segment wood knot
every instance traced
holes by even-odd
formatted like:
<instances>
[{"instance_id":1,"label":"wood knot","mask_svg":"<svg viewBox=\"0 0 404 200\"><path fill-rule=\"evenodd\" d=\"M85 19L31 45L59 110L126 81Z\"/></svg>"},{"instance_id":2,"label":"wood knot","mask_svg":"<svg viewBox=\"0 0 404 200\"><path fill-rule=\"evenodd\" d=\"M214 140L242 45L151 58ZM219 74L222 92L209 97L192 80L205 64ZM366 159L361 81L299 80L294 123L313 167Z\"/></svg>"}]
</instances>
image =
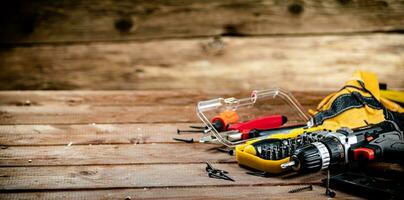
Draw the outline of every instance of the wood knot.
<instances>
[{"instance_id":1,"label":"wood knot","mask_svg":"<svg viewBox=\"0 0 404 200\"><path fill-rule=\"evenodd\" d=\"M115 28L121 33L129 33L133 27L134 25L134 23L132 19L130 18L122 18L115 21Z\"/></svg>"},{"instance_id":2,"label":"wood knot","mask_svg":"<svg viewBox=\"0 0 404 200\"><path fill-rule=\"evenodd\" d=\"M379 6L380 7L384 7L384 8L389 6L388 2L384 1L379 1L377 2Z\"/></svg>"},{"instance_id":3,"label":"wood knot","mask_svg":"<svg viewBox=\"0 0 404 200\"><path fill-rule=\"evenodd\" d=\"M299 15L304 11L304 7L301 4L297 3L293 3L288 6L288 10L291 14L295 15Z\"/></svg>"},{"instance_id":4,"label":"wood knot","mask_svg":"<svg viewBox=\"0 0 404 200\"><path fill-rule=\"evenodd\" d=\"M219 55L223 54L224 47L224 43L220 36L217 36L213 38L214 39L205 44L202 44L202 48L206 53L214 55Z\"/></svg>"},{"instance_id":5,"label":"wood knot","mask_svg":"<svg viewBox=\"0 0 404 200\"><path fill-rule=\"evenodd\" d=\"M89 176L94 175L98 172L94 171L80 171L79 173L80 175Z\"/></svg>"},{"instance_id":6,"label":"wood knot","mask_svg":"<svg viewBox=\"0 0 404 200\"><path fill-rule=\"evenodd\" d=\"M241 36L245 35L241 33L238 29L237 25L231 24L228 24L224 25L223 29L223 33L220 35L225 36Z\"/></svg>"},{"instance_id":7,"label":"wood knot","mask_svg":"<svg viewBox=\"0 0 404 200\"><path fill-rule=\"evenodd\" d=\"M345 5L351 2L351 0L337 0L343 5Z\"/></svg>"}]
</instances>

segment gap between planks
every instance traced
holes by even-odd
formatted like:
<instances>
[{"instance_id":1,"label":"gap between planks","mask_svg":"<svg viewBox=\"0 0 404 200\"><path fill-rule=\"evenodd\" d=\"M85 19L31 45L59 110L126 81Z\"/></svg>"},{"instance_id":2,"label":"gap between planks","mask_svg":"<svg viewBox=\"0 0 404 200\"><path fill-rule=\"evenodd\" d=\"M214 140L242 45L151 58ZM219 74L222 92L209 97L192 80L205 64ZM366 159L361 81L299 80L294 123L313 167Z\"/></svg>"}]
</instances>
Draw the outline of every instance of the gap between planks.
<instances>
[{"instance_id":1,"label":"gap between planks","mask_svg":"<svg viewBox=\"0 0 404 200\"><path fill-rule=\"evenodd\" d=\"M162 123L181 123L200 122L196 115L196 111L195 106L118 106L98 106L80 105L71 107L51 104L50 105L23 107L17 106L0 106L0 124L8 125L27 124L83 124L116 123L153 123L157 122ZM272 114L283 114L291 119L298 116L293 112L287 104L273 105L262 104L262 105L249 108L249 112L255 115L260 116ZM314 107L308 106L304 106L305 110Z\"/></svg>"},{"instance_id":2,"label":"gap between planks","mask_svg":"<svg viewBox=\"0 0 404 200\"><path fill-rule=\"evenodd\" d=\"M75 146L80 145L118 144L139 144L162 143L180 143L173 140L173 137L183 138L198 137L202 136L202 134L177 134L177 128L182 129L188 129L190 125L201 124L199 123L185 123L169 124L165 123L155 124L109 124L61 125L0 125L0 145L6 146L54 146L61 145L65 146L71 143Z\"/></svg>"},{"instance_id":3,"label":"gap between planks","mask_svg":"<svg viewBox=\"0 0 404 200\"><path fill-rule=\"evenodd\" d=\"M51 190L64 189L128 188L161 187L187 187L210 186L215 185L219 186L238 185L266 185L311 184L319 184L325 176L322 172L303 175L288 174L265 178L246 174L246 169L240 167L236 164L214 164L214 167L228 171L230 175L236 182L210 178L207 175L205 170L206 164L167 164L163 165L142 165L84 166L59 166L37 167L4 167L0 168L0 190L28 190L47 189Z\"/></svg>"},{"instance_id":4,"label":"gap between planks","mask_svg":"<svg viewBox=\"0 0 404 200\"><path fill-rule=\"evenodd\" d=\"M90 145L71 146L67 147L63 146L47 146L25 147L9 147L5 149L0 149L0 166L4 167L9 166L54 166L85 165L139 165L146 164L201 163L205 161L223 163L235 163L235 157L217 150L218 145L196 143L192 144L180 144L145 144L133 145L129 144L113 145Z\"/></svg>"}]
</instances>

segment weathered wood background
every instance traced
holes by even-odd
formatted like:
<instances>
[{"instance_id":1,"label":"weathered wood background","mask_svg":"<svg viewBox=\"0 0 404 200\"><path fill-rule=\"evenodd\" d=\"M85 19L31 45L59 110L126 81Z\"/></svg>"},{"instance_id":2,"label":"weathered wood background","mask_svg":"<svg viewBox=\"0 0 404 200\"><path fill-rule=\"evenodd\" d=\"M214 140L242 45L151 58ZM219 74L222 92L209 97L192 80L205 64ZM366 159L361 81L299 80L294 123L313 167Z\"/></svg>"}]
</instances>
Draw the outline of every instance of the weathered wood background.
<instances>
[{"instance_id":1,"label":"weathered wood background","mask_svg":"<svg viewBox=\"0 0 404 200\"><path fill-rule=\"evenodd\" d=\"M201 89L210 91L223 89L246 90L279 86L292 90L335 90L357 69L367 69L377 73L381 81L387 83L390 88L404 89L404 11L404 1L384 0L224 0L185 1L169 0L150 1L146 0L132 1L126 0L116 1L106 0L72 1L62 0L58 1L42 0L33 1L15 0L7 3L2 2L0 8L0 90L19 89L171 89Z\"/></svg>"},{"instance_id":2,"label":"weathered wood background","mask_svg":"<svg viewBox=\"0 0 404 200\"><path fill-rule=\"evenodd\" d=\"M172 140L172 137L199 138L201 135L177 135L176 128L184 129L197 122L194 112L194 104L201 99L226 95L236 96L244 94L227 92L218 93L194 91L136 91L0 91L0 199L95 199L201 199L233 199L246 197L250 199L326 199L321 183L324 173L316 173L299 176L288 174L264 178L246 174L247 170L238 166L234 157L216 150L217 145L197 143L187 144ZM315 106L326 93L322 92L295 92L294 94L306 108ZM229 171L235 182L209 178L205 171L206 161L211 162L215 167ZM313 184L315 190L292 194L286 191L306 184ZM338 190L336 199L361 199Z\"/></svg>"},{"instance_id":3,"label":"weathered wood background","mask_svg":"<svg viewBox=\"0 0 404 200\"><path fill-rule=\"evenodd\" d=\"M384 0L184 0L34 0L14 0L0 3L0 90L65 90L61 91L0 91L0 199L202 199L233 199L243 197L254 199L321 199L325 198L324 188L320 186L324 173L309 174L292 178L287 175L265 178L245 175L247 170L238 166L234 157L214 150L214 145L196 143L188 144L173 141L171 137L190 137L177 135L176 130L199 122L195 115L195 102L220 96L245 97L251 90L279 86L292 90L305 109L314 107L330 91L337 89L359 68L374 71L390 88L404 89L404 1ZM205 161L211 161L216 167L229 171L236 182L208 178L205 173ZM314 191L290 194L286 191L303 184L314 184ZM338 191L337 199L357 199L357 197ZM105 91L85 91L81 90L109 90ZM312 90L329 90L324 92ZM65 91L73 89L81 91Z\"/></svg>"}]
</instances>

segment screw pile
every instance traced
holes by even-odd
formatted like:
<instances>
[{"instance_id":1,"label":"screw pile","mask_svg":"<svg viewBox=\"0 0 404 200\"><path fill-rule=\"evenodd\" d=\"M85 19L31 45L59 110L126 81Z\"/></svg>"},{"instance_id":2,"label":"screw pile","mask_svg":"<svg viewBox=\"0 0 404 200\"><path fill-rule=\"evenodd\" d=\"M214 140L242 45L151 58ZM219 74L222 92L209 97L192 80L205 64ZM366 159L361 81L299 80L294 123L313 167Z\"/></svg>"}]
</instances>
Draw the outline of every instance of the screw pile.
<instances>
[{"instance_id":1,"label":"screw pile","mask_svg":"<svg viewBox=\"0 0 404 200\"><path fill-rule=\"evenodd\" d=\"M206 162L207 165L206 168L207 173L208 171L208 175L210 178L214 178L227 180L231 181L235 182L233 181L236 181L227 175L228 173L227 171L214 168L213 167L210 163Z\"/></svg>"}]
</instances>

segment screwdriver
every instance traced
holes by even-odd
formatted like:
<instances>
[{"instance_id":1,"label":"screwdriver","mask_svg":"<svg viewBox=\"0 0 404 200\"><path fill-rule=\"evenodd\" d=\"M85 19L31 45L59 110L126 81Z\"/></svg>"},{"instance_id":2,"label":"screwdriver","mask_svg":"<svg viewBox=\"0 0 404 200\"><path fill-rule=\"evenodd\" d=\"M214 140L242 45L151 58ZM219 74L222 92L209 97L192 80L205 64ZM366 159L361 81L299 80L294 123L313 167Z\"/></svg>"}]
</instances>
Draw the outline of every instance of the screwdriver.
<instances>
[{"instance_id":1,"label":"screwdriver","mask_svg":"<svg viewBox=\"0 0 404 200\"><path fill-rule=\"evenodd\" d=\"M287 117L280 115L269 115L271 116L266 116L242 123L232 124L229 126L228 131L234 131L236 132L227 133L227 135L224 135L228 140L233 141L243 140L277 133L284 132L304 125L298 125L286 127L280 127L287 122ZM213 142L217 138L213 136L209 136L201 139L200 142Z\"/></svg>"},{"instance_id":2,"label":"screwdriver","mask_svg":"<svg viewBox=\"0 0 404 200\"><path fill-rule=\"evenodd\" d=\"M297 128L301 128L306 126L306 124L297 124L299 125L295 125L284 127L279 127L264 129L254 129L247 131L249 132L245 131L237 134L228 135L230 136L227 136L233 140L242 140L259 137L266 136L277 133L286 133L293 129ZM286 123L284 121L282 125Z\"/></svg>"},{"instance_id":3,"label":"screwdriver","mask_svg":"<svg viewBox=\"0 0 404 200\"><path fill-rule=\"evenodd\" d=\"M287 117L280 115L271 115L258 118L248 121L244 122L234 123L234 122L238 121L239 117L233 110L229 112L224 112L215 117L211 119L213 127L219 132L226 131L236 131L242 134L240 139L245 139L249 138L249 132L254 129L267 129L278 128L287 122ZM199 130L177 130L178 135L183 132L201 132L206 133L211 130L207 127L189 126L195 129L201 129Z\"/></svg>"},{"instance_id":4,"label":"screwdriver","mask_svg":"<svg viewBox=\"0 0 404 200\"><path fill-rule=\"evenodd\" d=\"M229 124L237 123L239 121L239 117L237 113L234 111L224 111L217 115L212 118L211 121L212 124L215 129L220 132L223 131L227 130ZM210 131L210 128L206 127L207 126L202 127L196 126L190 126L190 128L198 129L200 130L181 130L177 129L177 132L178 134L186 132L193 133L206 133Z\"/></svg>"},{"instance_id":5,"label":"screwdriver","mask_svg":"<svg viewBox=\"0 0 404 200\"><path fill-rule=\"evenodd\" d=\"M281 126L287 122L287 117L282 115L268 115L270 116L266 116L249 121L242 123L231 124L228 128L229 131L234 130L238 130L241 134L241 138L239 139L248 139L253 135L250 135L250 132L255 129L258 130L262 129L261 130L277 128L281 127Z\"/></svg>"}]
</instances>

